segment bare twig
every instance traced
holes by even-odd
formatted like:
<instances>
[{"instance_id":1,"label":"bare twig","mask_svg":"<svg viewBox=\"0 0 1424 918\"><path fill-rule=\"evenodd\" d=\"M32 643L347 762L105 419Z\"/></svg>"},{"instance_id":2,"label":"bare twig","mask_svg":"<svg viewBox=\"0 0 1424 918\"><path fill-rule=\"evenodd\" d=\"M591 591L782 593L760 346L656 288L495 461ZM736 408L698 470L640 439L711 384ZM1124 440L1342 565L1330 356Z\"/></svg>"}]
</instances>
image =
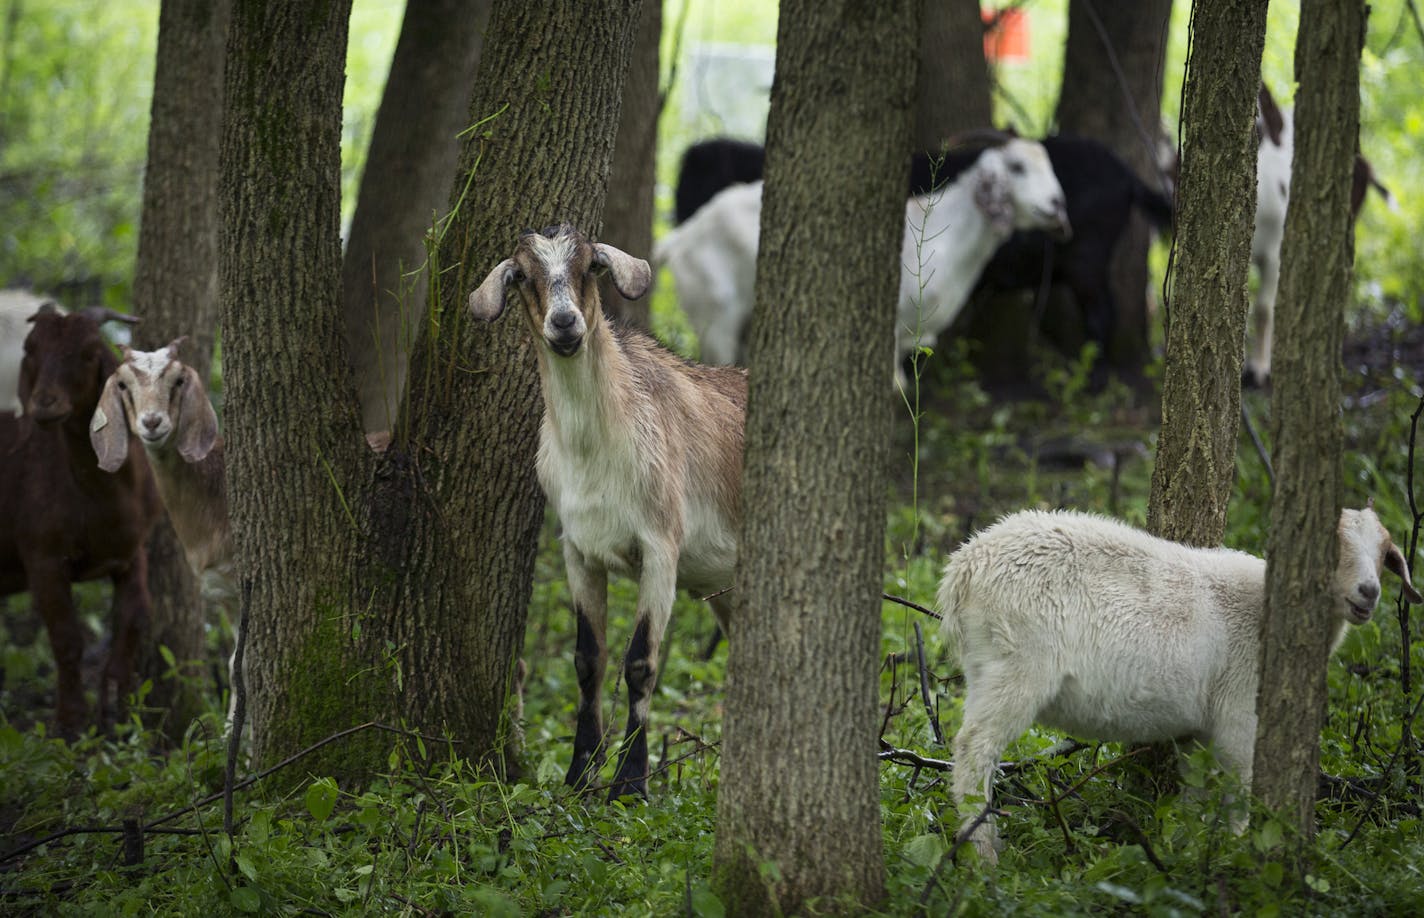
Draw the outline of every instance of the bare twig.
<instances>
[{"instance_id":1,"label":"bare twig","mask_svg":"<svg viewBox=\"0 0 1424 918\"><path fill-rule=\"evenodd\" d=\"M932 729L935 740L940 746L944 745L944 737L930 697L928 676L922 631L920 624L917 620L914 624L916 640L916 649L921 695Z\"/></svg>"},{"instance_id":2,"label":"bare twig","mask_svg":"<svg viewBox=\"0 0 1424 918\"><path fill-rule=\"evenodd\" d=\"M233 817L233 794L235 778L246 714L246 686L244 672L245 647L251 612L251 602L253 583L251 577L243 577L241 583L241 592L238 628L235 643L230 689L233 694L233 716L229 734L223 793L224 807L224 829L230 841L234 838Z\"/></svg>"},{"instance_id":3,"label":"bare twig","mask_svg":"<svg viewBox=\"0 0 1424 918\"><path fill-rule=\"evenodd\" d=\"M881 592L882 599L898 604L919 612L936 620L942 620L942 616L933 610L919 604L887 592Z\"/></svg>"},{"instance_id":4,"label":"bare twig","mask_svg":"<svg viewBox=\"0 0 1424 918\"><path fill-rule=\"evenodd\" d=\"M1240 406L1240 410L1243 426L1246 431L1265 470L1270 486L1274 491L1275 481L1274 470L1268 453L1259 435L1253 420L1243 399Z\"/></svg>"},{"instance_id":5,"label":"bare twig","mask_svg":"<svg viewBox=\"0 0 1424 918\"><path fill-rule=\"evenodd\" d=\"M1424 702L1424 693L1421 693L1419 698L1414 704L1401 730L1401 738L1394 751L1381 776L1381 787L1398 760L1412 736L1411 727ZM1375 804L1379 798L1381 792L1377 789L1369 792L1367 805L1348 836L1340 845L1341 850L1352 843L1371 814Z\"/></svg>"}]
</instances>

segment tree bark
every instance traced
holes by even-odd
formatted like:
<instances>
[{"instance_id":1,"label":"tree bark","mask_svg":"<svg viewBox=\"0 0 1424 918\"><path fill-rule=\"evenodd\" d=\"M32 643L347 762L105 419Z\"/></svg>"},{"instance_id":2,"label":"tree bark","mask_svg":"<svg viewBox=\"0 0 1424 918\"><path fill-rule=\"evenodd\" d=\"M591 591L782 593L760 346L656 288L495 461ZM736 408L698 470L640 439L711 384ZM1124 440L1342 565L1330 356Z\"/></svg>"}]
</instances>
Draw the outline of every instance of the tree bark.
<instances>
[{"instance_id":1,"label":"tree bark","mask_svg":"<svg viewBox=\"0 0 1424 918\"><path fill-rule=\"evenodd\" d=\"M255 760L268 763L355 721L371 710L372 683L359 629L366 609L354 601L352 586L357 534L367 515L360 497L366 460L342 336L339 188L342 91L350 0L267 3L262 0L234 0L229 43L219 191L221 320L224 331L225 457L237 580L252 602L246 612L248 704ZM311 764L318 773L339 773L348 749L339 749Z\"/></svg>"},{"instance_id":2,"label":"tree bark","mask_svg":"<svg viewBox=\"0 0 1424 918\"><path fill-rule=\"evenodd\" d=\"M540 415L533 357L517 320L480 328L466 318L465 296L511 248L520 229L564 220L596 232L611 164L620 97L639 5L636 1L525 3L495 0L478 74L450 203L451 219L432 248L430 321L422 323L412 356L408 398L388 449L374 457L362 438L343 338L336 223L341 70L346 8L239 1L230 50L229 115L224 141L223 309L229 344L228 470L238 566L252 593L248 649L256 759L266 762L353 723L375 719L454 737L461 756L510 768L518 763L505 705L522 638L543 509L533 467ZM308 765L311 770L359 779L385 767L391 741L367 734Z\"/></svg>"},{"instance_id":3,"label":"tree bark","mask_svg":"<svg viewBox=\"0 0 1424 918\"><path fill-rule=\"evenodd\" d=\"M923 0L918 62L915 149L938 152L946 138L960 131L991 126L993 122L988 68L983 51L984 32L978 0Z\"/></svg>"},{"instance_id":4,"label":"tree bark","mask_svg":"<svg viewBox=\"0 0 1424 918\"><path fill-rule=\"evenodd\" d=\"M188 336L181 358L207 380L217 325L217 182L221 127L224 50L230 9L230 1L180 2L162 3L138 252L133 293L135 311L144 321L134 329L133 347L154 351L182 335ZM147 703L165 712L161 725L169 738L177 740L203 705L198 679L206 675L204 615L197 581L166 515L149 539L148 581L152 602L148 633L139 644L138 677L154 682ZM167 678L169 667L157 648L167 646L178 663L182 679Z\"/></svg>"},{"instance_id":5,"label":"tree bark","mask_svg":"<svg viewBox=\"0 0 1424 918\"><path fill-rule=\"evenodd\" d=\"M745 508L732 617L715 862L719 894L732 914L796 913L810 897L841 897L869 904L883 896L884 876L875 749L879 608L890 418L889 386L904 207L906 156L914 110L914 54L921 3L913 0L884 5L788 0L781 5L776 75L772 93L757 291L750 341L751 373L743 502ZM770 876L758 868L769 860L777 866Z\"/></svg>"},{"instance_id":6,"label":"tree bark","mask_svg":"<svg viewBox=\"0 0 1424 918\"><path fill-rule=\"evenodd\" d=\"M657 129L662 106L659 84L662 0L645 0L626 80L605 213L604 228L601 239L637 257L650 258L653 240L653 215ZM650 330L650 296L631 301L621 296L609 278L603 278L599 285L604 310L623 323Z\"/></svg>"},{"instance_id":7,"label":"tree bark","mask_svg":"<svg viewBox=\"0 0 1424 918\"><path fill-rule=\"evenodd\" d=\"M467 126L468 98L490 13L490 0L409 0L371 140L345 254L342 274L347 346L355 372L364 430L389 431L397 415L410 352L426 302L425 237L438 213L443 214L460 149L459 132Z\"/></svg>"},{"instance_id":8,"label":"tree bark","mask_svg":"<svg viewBox=\"0 0 1424 918\"><path fill-rule=\"evenodd\" d=\"M1175 279L1166 310L1166 348L1161 427L1149 501L1149 528L1157 535L1194 545L1219 545L1225 530L1226 510L1234 480L1247 293L1249 245L1253 225L1256 145L1254 117L1265 31L1265 1L1198 0L1193 10L1191 52L1188 58L1183 118L1184 142L1178 208Z\"/></svg>"},{"instance_id":9,"label":"tree bark","mask_svg":"<svg viewBox=\"0 0 1424 918\"><path fill-rule=\"evenodd\" d=\"M1160 121L1164 63L1172 0L1142 0L1130 3L1113 3L1100 0L1071 0L1062 85L1056 118L1059 132L1093 138L1115 151L1152 189L1163 186L1156 161L1156 142ZM1105 358L1120 371L1139 372L1150 357L1146 300L1150 226L1146 218L1135 211L1113 257L1110 286L1118 308L1116 331Z\"/></svg>"},{"instance_id":10,"label":"tree bark","mask_svg":"<svg viewBox=\"0 0 1424 918\"><path fill-rule=\"evenodd\" d=\"M1343 306L1351 296L1353 249L1350 191L1359 126L1359 65L1366 20L1365 3L1306 0L1302 7L1295 62L1297 81L1292 192L1282 249L1283 264L1273 362L1272 437L1276 475L1268 547L1266 611L1262 625L1254 788L1267 805L1283 812L1304 840L1313 837L1320 736L1327 699L1326 664L1338 616L1332 585L1338 559L1337 526L1342 492L1341 361Z\"/></svg>"}]
</instances>

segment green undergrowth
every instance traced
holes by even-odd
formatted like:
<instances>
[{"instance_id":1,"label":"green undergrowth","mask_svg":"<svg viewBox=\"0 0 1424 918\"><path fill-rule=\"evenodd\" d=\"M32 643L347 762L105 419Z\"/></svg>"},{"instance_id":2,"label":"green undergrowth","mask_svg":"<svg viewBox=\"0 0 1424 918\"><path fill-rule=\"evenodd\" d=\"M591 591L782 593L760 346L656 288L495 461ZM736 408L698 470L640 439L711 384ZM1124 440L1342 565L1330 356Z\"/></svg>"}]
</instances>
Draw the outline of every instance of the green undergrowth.
<instances>
[{"instance_id":1,"label":"green undergrowth","mask_svg":"<svg viewBox=\"0 0 1424 918\"><path fill-rule=\"evenodd\" d=\"M297 762L235 793L233 836L225 834L221 800L193 804L221 790L225 752L219 696L177 749L165 752L136 722L69 744L47 737L44 722L53 675L44 636L21 603L12 601L0 623L5 668L0 729L0 856L59 831L144 825L142 858L127 866L122 833L70 834L0 862L0 911L22 914L250 913L255 914L723 914L710 884L727 645L702 658L715 627L705 603L678 597L653 710L651 803L629 806L574 796L564 787L577 696L570 601L551 520L541 544L526 638L525 773L504 784L419 737L389 734L388 771L362 788L345 787ZM1409 653L1414 687L1404 693L1400 627L1390 585L1373 622L1354 630L1329 668L1330 709L1323 741L1319 837L1305 847L1267 813L1258 812L1241 838L1226 830L1219 782L1204 751L1194 754L1182 795L1153 796L1135 751L1111 744L1055 752L1059 736L1034 728L1005 752L1006 760L1026 763L999 781L1006 846L996 871L954 846L944 764L960 716L963 682L926 616L891 601L882 605L880 701L885 711L879 788L888 877L883 914L1410 914L1424 906L1424 835L1419 824L1418 721L1411 747L1404 727L1418 701L1424 654L1417 640ZM1020 506L1073 506L1143 520L1153 444L1141 396L1114 386L1095 394L1085 383L1087 359L1049 362L1043 400L1009 403L991 400L947 350L927 381L936 396L921 423L919 506L909 505L903 478L893 484L887 517L885 591L930 606L943 559L969 532ZM1409 417L1420 395L1408 382L1352 381L1346 503L1360 505L1368 496L1400 539L1411 529L1405 473ZM1228 542L1262 552L1269 482L1255 449L1243 434ZM636 586L617 579L611 585L610 653L616 661L630 632ZM605 686L607 720L621 726L627 697L614 663ZM102 625L103 591L87 587L78 594L93 628ZM1267 399L1250 392L1246 407L1267 439ZM894 443L902 458L914 440L903 423ZM920 654L926 658L927 695L920 688Z\"/></svg>"}]
</instances>

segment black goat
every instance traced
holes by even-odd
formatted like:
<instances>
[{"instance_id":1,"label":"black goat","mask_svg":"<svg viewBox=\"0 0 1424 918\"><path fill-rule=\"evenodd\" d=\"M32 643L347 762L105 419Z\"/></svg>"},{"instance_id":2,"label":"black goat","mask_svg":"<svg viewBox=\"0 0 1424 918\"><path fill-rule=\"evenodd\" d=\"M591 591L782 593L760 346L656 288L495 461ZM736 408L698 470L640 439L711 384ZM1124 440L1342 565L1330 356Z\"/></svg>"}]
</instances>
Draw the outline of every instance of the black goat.
<instances>
[{"instance_id":1,"label":"black goat","mask_svg":"<svg viewBox=\"0 0 1424 918\"><path fill-rule=\"evenodd\" d=\"M1116 154L1097 141L1060 134L1042 141L1065 196L1068 220L1073 229L1072 239L1057 243L1042 231L1016 232L1000 247L979 278L977 287L1000 290L1039 289L1045 277L1069 287L1081 311L1086 335L1097 344L1100 357L1106 353L1117 323L1117 305L1110 285L1110 261L1134 207L1140 208L1157 229L1170 229L1173 217L1172 201L1147 186ZM764 161L763 149L757 144L726 138L714 138L691 145L683 155L676 193L676 219L680 224L719 191L732 184L760 180ZM940 158L919 152L912 159L908 194L920 194L951 181L972 164L978 151L953 151Z\"/></svg>"}]
</instances>

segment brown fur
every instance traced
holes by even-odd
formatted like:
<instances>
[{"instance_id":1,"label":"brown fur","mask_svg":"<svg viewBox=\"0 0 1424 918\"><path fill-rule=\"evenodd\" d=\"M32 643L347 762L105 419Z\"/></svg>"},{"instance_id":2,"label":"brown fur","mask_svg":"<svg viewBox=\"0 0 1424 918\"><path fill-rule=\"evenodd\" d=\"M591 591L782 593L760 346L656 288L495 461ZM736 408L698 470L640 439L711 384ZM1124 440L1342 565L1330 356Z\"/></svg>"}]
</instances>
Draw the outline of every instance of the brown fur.
<instances>
[{"instance_id":1,"label":"brown fur","mask_svg":"<svg viewBox=\"0 0 1424 918\"><path fill-rule=\"evenodd\" d=\"M112 642L99 690L99 720L105 726L114 714L110 694L130 689L137 646L149 614L145 542L159 511L157 494L147 462L136 445L130 447L127 466L116 475L100 471L87 429L103 383L118 362L98 334L100 316L83 313L64 317L52 312L35 316L19 381L25 418L0 413L0 489L0 595L30 591L33 607L45 620L57 666L56 721L63 732L74 732L84 724L87 708L78 670L85 638L71 601L70 583L108 577L113 583Z\"/></svg>"}]
</instances>

